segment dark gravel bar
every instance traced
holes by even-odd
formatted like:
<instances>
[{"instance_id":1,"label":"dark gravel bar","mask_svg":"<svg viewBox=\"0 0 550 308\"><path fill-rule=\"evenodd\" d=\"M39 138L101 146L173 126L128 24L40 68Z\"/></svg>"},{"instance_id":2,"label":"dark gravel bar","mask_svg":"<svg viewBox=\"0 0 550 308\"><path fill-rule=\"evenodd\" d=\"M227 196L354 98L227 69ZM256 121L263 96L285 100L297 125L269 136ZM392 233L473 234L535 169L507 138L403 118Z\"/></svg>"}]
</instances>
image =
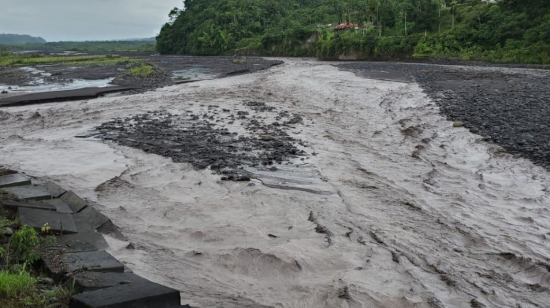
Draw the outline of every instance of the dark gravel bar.
<instances>
[{"instance_id":1,"label":"dark gravel bar","mask_svg":"<svg viewBox=\"0 0 550 308\"><path fill-rule=\"evenodd\" d=\"M498 67L467 67L436 65L372 62L338 64L340 69L353 71L365 77L365 73L388 72L390 76L398 73L410 76L419 83L429 97L435 101L449 120L460 122L473 133L483 136L485 140L498 144L509 152L531 160L537 164L550 170L550 72L546 70L508 69L502 65Z\"/></svg>"}]
</instances>

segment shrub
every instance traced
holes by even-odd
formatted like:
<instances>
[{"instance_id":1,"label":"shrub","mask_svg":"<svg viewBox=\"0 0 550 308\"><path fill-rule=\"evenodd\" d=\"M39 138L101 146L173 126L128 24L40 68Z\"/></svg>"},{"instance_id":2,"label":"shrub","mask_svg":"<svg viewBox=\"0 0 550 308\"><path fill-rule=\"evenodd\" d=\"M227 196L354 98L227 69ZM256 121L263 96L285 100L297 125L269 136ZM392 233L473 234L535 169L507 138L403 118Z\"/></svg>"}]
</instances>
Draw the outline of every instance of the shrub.
<instances>
[{"instance_id":1,"label":"shrub","mask_svg":"<svg viewBox=\"0 0 550 308\"><path fill-rule=\"evenodd\" d=\"M132 76L139 77L146 77L150 75L154 72L154 70L153 66L146 64L148 65L145 65L134 67L128 70L127 74Z\"/></svg>"},{"instance_id":2,"label":"shrub","mask_svg":"<svg viewBox=\"0 0 550 308\"><path fill-rule=\"evenodd\" d=\"M29 263L33 263L38 260L39 256L37 251L40 244L40 239L37 232L32 228L25 225L11 236L8 244L9 252L8 258L12 256L24 260Z\"/></svg>"}]
</instances>

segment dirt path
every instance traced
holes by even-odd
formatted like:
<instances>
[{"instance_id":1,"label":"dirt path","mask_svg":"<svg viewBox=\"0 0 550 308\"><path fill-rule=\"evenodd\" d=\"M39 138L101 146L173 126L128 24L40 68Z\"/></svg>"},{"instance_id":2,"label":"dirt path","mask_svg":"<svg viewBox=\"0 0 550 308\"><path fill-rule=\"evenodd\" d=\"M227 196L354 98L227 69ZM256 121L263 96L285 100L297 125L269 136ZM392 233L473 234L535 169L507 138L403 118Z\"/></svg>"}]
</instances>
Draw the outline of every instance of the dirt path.
<instances>
[{"instance_id":1,"label":"dirt path","mask_svg":"<svg viewBox=\"0 0 550 308\"><path fill-rule=\"evenodd\" d=\"M138 248L134 250L123 249L128 244L110 239L114 255L137 273L156 282L180 289L186 304L203 307L546 307L550 296L550 197L550 173L526 160L515 159L462 128L455 128L439 114L438 109L417 84L370 80L313 60L286 60L284 65L254 74L166 88L135 96L108 97L87 101L0 109L0 156L7 166L54 180L97 202L100 210L112 219ZM73 137L116 117L124 117L160 110L178 114L188 111L200 112L200 105L216 104L224 108L240 108L251 99L304 116L306 124L293 130L293 137L305 140L309 159L253 182L225 182L208 170L197 171L187 164L175 164L169 159L111 143Z\"/></svg>"}]
</instances>

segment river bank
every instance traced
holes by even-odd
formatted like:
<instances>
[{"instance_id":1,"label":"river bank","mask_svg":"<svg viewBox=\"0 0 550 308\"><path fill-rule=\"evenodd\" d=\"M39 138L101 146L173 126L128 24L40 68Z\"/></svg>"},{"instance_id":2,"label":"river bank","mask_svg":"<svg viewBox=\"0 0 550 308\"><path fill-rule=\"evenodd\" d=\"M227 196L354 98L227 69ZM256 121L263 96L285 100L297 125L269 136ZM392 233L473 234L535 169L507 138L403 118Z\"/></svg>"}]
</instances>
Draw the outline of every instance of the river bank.
<instances>
[{"instance_id":1,"label":"river bank","mask_svg":"<svg viewBox=\"0 0 550 308\"><path fill-rule=\"evenodd\" d=\"M6 66L0 65L0 98L8 96L19 95L31 93L79 89L87 87L127 86L139 88L130 93L138 93L174 84L199 81L256 72L280 64L280 62L259 58L211 57L169 56L161 56L155 53L144 53L120 52L116 53L96 52L62 53L36 53L17 55L0 54L0 60L5 57Z\"/></svg>"}]
</instances>

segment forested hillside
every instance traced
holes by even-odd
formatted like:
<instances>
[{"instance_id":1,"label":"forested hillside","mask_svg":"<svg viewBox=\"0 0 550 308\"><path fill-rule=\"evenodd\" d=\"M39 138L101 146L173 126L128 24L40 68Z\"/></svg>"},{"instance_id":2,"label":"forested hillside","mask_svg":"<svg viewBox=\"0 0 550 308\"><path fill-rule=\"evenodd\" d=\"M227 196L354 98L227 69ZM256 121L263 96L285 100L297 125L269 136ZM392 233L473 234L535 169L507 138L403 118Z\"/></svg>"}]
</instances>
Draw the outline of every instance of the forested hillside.
<instances>
[{"instance_id":1,"label":"forested hillside","mask_svg":"<svg viewBox=\"0 0 550 308\"><path fill-rule=\"evenodd\" d=\"M0 45L9 45L34 44L39 44L46 43L46 42L43 38L39 37L33 37L29 35L6 34L0 34Z\"/></svg>"},{"instance_id":2,"label":"forested hillside","mask_svg":"<svg viewBox=\"0 0 550 308\"><path fill-rule=\"evenodd\" d=\"M164 25L157 39L157 48L162 53L171 54L175 53L200 55L245 54L299 56L317 56L324 59L392 59L408 57L441 56L504 62L533 63L550 63L550 0L502 0L492 4L483 1L435 0L185 0L183 9L175 9L170 12L171 21ZM334 27L343 22L358 24L350 29L335 32Z\"/></svg>"}]
</instances>

